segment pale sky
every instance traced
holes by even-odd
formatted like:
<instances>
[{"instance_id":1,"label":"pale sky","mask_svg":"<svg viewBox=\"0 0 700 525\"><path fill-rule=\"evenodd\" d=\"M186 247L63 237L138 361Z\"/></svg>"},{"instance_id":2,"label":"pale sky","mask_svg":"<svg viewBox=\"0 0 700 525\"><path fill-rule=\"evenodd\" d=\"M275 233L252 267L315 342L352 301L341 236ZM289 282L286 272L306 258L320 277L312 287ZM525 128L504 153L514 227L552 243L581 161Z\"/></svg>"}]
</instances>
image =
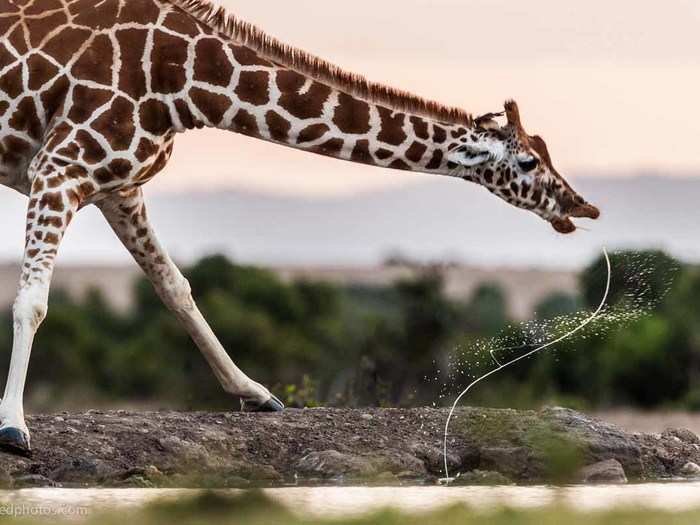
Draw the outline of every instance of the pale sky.
<instances>
[{"instance_id":1,"label":"pale sky","mask_svg":"<svg viewBox=\"0 0 700 525\"><path fill-rule=\"evenodd\" d=\"M631 0L589 0L585 2L563 2L559 0L363 0L341 1L217 0L241 18L254 22L272 35L368 77L479 113L499 110L504 99L512 97L519 101L526 128L546 138L556 164L563 175L587 176L649 172L679 175L700 173L700 2L696 0L635 1ZM156 191L227 188L280 193L327 195L366 191L424 180L420 176L343 163L222 132L207 130L179 136L169 168L150 185Z\"/></svg>"}]
</instances>

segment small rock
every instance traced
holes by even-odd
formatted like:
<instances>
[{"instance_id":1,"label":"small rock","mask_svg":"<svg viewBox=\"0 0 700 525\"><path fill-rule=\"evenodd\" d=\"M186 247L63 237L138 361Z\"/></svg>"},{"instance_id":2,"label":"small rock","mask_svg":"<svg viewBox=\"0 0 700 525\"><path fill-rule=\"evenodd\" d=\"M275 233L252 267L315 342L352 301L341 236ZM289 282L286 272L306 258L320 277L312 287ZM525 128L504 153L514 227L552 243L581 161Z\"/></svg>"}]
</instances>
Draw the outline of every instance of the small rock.
<instances>
[{"instance_id":1,"label":"small rock","mask_svg":"<svg viewBox=\"0 0 700 525\"><path fill-rule=\"evenodd\" d=\"M377 474L376 467L372 465L370 461L361 457L348 454L344 454L334 450L328 450L319 452L313 452L301 458L297 464L297 469L300 475L304 477L318 478L351 477L369 477Z\"/></svg>"},{"instance_id":2,"label":"small rock","mask_svg":"<svg viewBox=\"0 0 700 525\"><path fill-rule=\"evenodd\" d=\"M163 475L157 467L153 465L149 465L145 467L144 471L144 475L145 475L149 478L151 478L158 477Z\"/></svg>"},{"instance_id":3,"label":"small rock","mask_svg":"<svg viewBox=\"0 0 700 525\"><path fill-rule=\"evenodd\" d=\"M442 448L434 447L425 444L415 443L409 447L410 452L418 459L422 460L428 471L437 474L444 473L444 454ZM448 449L447 459L449 469L455 471L463 467L465 463L475 464L478 459L478 450L474 449L468 451L463 454L458 454Z\"/></svg>"},{"instance_id":4,"label":"small rock","mask_svg":"<svg viewBox=\"0 0 700 525\"><path fill-rule=\"evenodd\" d=\"M515 479L519 479L527 467L530 454L529 448L521 447L483 447L481 450L480 466L490 471L496 471Z\"/></svg>"},{"instance_id":5,"label":"small rock","mask_svg":"<svg viewBox=\"0 0 700 525\"><path fill-rule=\"evenodd\" d=\"M170 455L170 460L175 464L179 462L194 463L204 466L208 464L209 458L206 448L200 444L184 440L174 435L171 435L157 440L158 445L166 452Z\"/></svg>"},{"instance_id":6,"label":"small rock","mask_svg":"<svg viewBox=\"0 0 700 525\"><path fill-rule=\"evenodd\" d=\"M668 429L662 433L662 438L669 439L674 438L688 444L700 444L700 438L696 434L689 430L684 428L678 428L674 429Z\"/></svg>"},{"instance_id":7,"label":"small rock","mask_svg":"<svg viewBox=\"0 0 700 525\"><path fill-rule=\"evenodd\" d=\"M687 478L700 478L700 466L693 462L688 462L680 469L680 475Z\"/></svg>"},{"instance_id":8,"label":"small rock","mask_svg":"<svg viewBox=\"0 0 700 525\"><path fill-rule=\"evenodd\" d=\"M54 421L57 422L64 422L65 420L66 419L60 416L56 416L55 418L54 416Z\"/></svg>"},{"instance_id":9,"label":"small rock","mask_svg":"<svg viewBox=\"0 0 700 525\"><path fill-rule=\"evenodd\" d=\"M627 483L627 478L625 472L621 463L614 459L609 459L585 467L580 470L577 475L578 482L586 483L619 484Z\"/></svg>"},{"instance_id":10,"label":"small rock","mask_svg":"<svg viewBox=\"0 0 700 525\"><path fill-rule=\"evenodd\" d=\"M361 419L371 421L369 420L373 420L373 416L371 414L367 413L363 413L361 416Z\"/></svg>"},{"instance_id":11,"label":"small rock","mask_svg":"<svg viewBox=\"0 0 700 525\"><path fill-rule=\"evenodd\" d=\"M51 478L61 482L82 483L93 482L102 480L108 477L113 473L113 469L111 469L105 461L97 459L73 458L68 458L57 468L51 474Z\"/></svg>"}]
</instances>

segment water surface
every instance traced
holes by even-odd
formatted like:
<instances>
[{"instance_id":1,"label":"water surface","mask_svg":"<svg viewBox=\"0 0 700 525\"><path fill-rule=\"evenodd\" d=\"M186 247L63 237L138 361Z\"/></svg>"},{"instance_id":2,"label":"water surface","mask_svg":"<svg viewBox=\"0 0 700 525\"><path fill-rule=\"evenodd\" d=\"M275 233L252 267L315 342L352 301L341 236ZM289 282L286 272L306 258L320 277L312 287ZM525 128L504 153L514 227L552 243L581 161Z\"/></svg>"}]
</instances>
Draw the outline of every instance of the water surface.
<instances>
[{"instance_id":1,"label":"water surface","mask_svg":"<svg viewBox=\"0 0 700 525\"><path fill-rule=\"evenodd\" d=\"M495 487L441 487L437 486L419 487L296 487L264 490L266 495L298 513L329 517L362 515L386 507L391 507L410 513L431 511L447 506L462 503L484 512L504 505L521 509L543 507L556 502L585 512L622 507L646 507L654 509L676 511L700 508L700 482L689 483L662 483L558 487L540 486L518 487L511 486ZM48 489L41 488L0 492L0 508L13 509L18 513L37 513L73 516L89 515L101 511L134 508L158 500L179 500L185 497L197 495L201 491L188 489ZM241 490L220 490L221 494L239 494Z\"/></svg>"}]
</instances>

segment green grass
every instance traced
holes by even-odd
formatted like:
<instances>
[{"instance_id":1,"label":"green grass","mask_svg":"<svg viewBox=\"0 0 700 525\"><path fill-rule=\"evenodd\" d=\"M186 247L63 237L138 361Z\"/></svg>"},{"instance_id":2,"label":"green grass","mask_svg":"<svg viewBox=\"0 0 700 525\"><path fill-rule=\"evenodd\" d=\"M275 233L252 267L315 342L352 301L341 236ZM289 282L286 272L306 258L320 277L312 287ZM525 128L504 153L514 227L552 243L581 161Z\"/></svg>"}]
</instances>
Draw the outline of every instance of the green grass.
<instances>
[{"instance_id":1,"label":"green grass","mask_svg":"<svg viewBox=\"0 0 700 525\"><path fill-rule=\"evenodd\" d=\"M463 506L455 506L427 515L414 515L410 516L393 511L385 511L361 518L326 520L310 519L293 514L259 493L252 492L236 497L222 497L211 493L175 502L155 503L136 510L93 514L83 521L69 523L85 523L89 525L161 525L208 525L214 523L218 525L519 525L666 525L695 525L700 523L700 510L674 514L640 509L632 510L589 513L580 513L560 507L553 507L537 510L521 510L503 509L488 513L476 513ZM20 519L1 517L0 523L19 523L34 524L55 523L53 518L34 518Z\"/></svg>"},{"instance_id":2,"label":"green grass","mask_svg":"<svg viewBox=\"0 0 700 525\"><path fill-rule=\"evenodd\" d=\"M566 483L572 481L576 472L584 465L584 459L588 451L586 445L578 439L575 434L569 434L559 431L549 421L543 420L536 412L516 412L512 410L501 410L492 412L466 410L459 413L459 419L452 424L451 432L455 435L461 435L464 440L475 442L480 449L486 446L502 446L509 447L515 445L523 447L536 458L538 467L529 475L557 483Z\"/></svg>"}]
</instances>

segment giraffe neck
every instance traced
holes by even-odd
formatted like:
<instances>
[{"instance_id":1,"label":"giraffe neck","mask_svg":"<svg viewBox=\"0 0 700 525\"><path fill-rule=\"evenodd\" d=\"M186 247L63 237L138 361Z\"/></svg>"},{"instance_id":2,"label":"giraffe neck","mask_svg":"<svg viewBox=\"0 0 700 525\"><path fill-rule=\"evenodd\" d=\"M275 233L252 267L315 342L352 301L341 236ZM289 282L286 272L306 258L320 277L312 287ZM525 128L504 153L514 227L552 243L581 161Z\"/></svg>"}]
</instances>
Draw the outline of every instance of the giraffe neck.
<instances>
[{"instance_id":1,"label":"giraffe neck","mask_svg":"<svg viewBox=\"0 0 700 525\"><path fill-rule=\"evenodd\" d=\"M344 160L390 168L447 175L454 167L447 161L448 151L466 142L471 134L465 125L443 123L366 101L290 69L278 65L258 55L251 49L212 35L206 38L197 37L189 43L184 78L192 85L185 98L180 91L168 101L173 127L179 131L202 127L225 129L264 140ZM159 70L172 76L172 54L153 54L163 63L152 65L157 79Z\"/></svg>"}]
</instances>

